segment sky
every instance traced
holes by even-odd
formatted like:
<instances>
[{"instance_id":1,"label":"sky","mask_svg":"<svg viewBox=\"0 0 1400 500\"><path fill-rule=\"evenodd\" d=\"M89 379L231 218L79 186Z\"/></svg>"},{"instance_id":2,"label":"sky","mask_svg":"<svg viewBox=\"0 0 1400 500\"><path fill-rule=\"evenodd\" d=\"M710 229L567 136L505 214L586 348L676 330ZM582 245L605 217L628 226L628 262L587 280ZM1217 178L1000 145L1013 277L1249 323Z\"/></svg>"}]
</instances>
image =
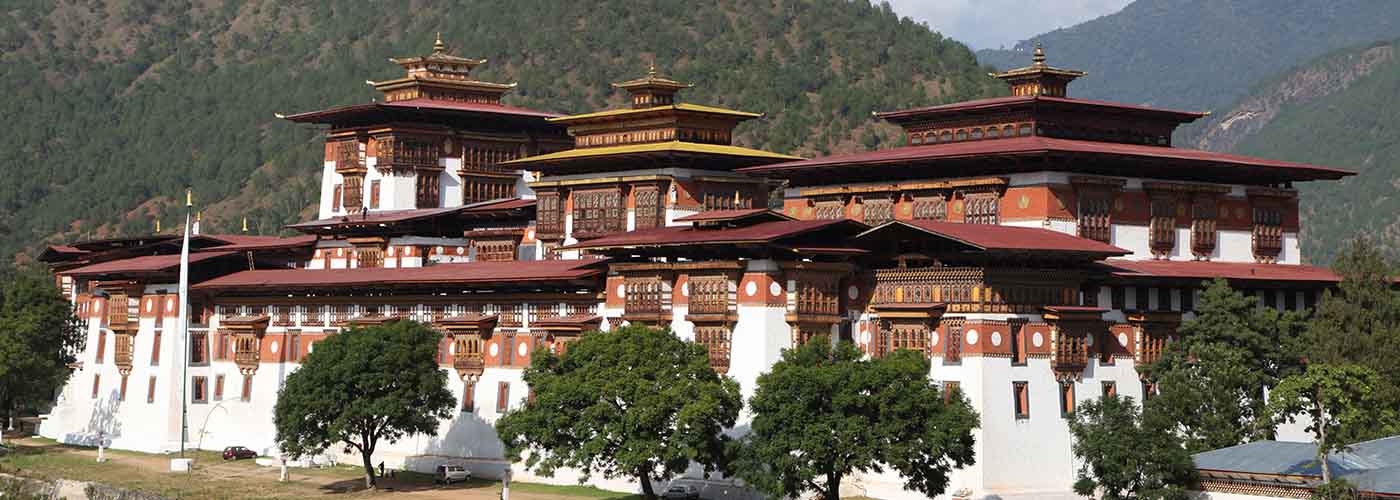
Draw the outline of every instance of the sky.
<instances>
[{"instance_id":1,"label":"sky","mask_svg":"<svg viewBox=\"0 0 1400 500\"><path fill-rule=\"evenodd\" d=\"M888 0L895 12L918 21L926 22L931 28L949 37L969 45L974 49L1010 47L1018 41L1038 34L1073 25L1120 10L1132 0Z\"/></svg>"}]
</instances>

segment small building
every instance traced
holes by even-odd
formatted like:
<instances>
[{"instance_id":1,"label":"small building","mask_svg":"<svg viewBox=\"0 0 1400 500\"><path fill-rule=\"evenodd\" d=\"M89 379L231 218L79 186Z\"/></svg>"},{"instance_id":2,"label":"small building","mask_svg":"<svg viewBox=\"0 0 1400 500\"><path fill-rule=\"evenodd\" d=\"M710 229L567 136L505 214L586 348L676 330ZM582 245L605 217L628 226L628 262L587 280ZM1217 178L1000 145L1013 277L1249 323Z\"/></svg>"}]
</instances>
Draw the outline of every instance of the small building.
<instances>
[{"instance_id":1,"label":"small building","mask_svg":"<svg viewBox=\"0 0 1400 500\"><path fill-rule=\"evenodd\" d=\"M1315 488L1323 482L1316 443L1276 441L1257 441L1251 443L1200 453L1192 457L1201 479L1198 488L1201 500L1262 500L1311 498ZM1328 454L1327 459L1334 478L1345 480L1356 488L1359 498L1400 498L1400 435L1353 444L1344 452Z\"/></svg>"}]
</instances>

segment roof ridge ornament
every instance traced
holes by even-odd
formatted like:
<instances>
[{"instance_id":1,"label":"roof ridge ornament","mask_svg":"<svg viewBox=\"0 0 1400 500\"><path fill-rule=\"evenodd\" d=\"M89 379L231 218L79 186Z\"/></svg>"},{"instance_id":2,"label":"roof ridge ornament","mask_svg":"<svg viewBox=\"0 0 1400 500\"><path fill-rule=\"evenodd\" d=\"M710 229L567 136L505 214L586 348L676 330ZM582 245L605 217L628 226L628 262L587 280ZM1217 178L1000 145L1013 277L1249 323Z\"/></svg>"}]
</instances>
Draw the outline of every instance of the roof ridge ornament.
<instances>
[{"instance_id":1,"label":"roof ridge ornament","mask_svg":"<svg viewBox=\"0 0 1400 500\"><path fill-rule=\"evenodd\" d=\"M1047 58L1042 44L1038 40L1033 52L1032 65L989 75L1007 82L1013 96L1035 96L1066 97L1068 84L1072 81L1087 74L1082 71L1051 67L1046 62Z\"/></svg>"}]
</instances>

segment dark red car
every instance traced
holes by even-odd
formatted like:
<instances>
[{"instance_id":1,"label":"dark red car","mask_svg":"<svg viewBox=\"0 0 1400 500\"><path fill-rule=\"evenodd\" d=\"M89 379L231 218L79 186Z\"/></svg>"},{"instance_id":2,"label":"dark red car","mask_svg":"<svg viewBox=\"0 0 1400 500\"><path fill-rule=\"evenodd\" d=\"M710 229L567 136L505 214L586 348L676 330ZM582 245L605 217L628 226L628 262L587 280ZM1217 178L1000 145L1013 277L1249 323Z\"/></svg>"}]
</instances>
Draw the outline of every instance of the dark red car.
<instances>
[{"instance_id":1,"label":"dark red car","mask_svg":"<svg viewBox=\"0 0 1400 500\"><path fill-rule=\"evenodd\" d=\"M248 458L255 458L259 455L254 451L241 446L231 446L225 448L222 455L224 460L234 460Z\"/></svg>"}]
</instances>

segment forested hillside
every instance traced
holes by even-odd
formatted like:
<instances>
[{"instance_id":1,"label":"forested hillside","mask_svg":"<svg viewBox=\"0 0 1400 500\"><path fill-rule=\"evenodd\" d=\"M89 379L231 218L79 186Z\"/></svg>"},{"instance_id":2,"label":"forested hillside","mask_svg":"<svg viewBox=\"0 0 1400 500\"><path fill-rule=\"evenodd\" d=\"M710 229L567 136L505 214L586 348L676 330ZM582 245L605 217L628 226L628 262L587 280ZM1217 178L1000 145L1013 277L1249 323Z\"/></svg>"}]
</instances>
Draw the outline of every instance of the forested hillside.
<instances>
[{"instance_id":1,"label":"forested hillside","mask_svg":"<svg viewBox=\"0 0 1400 500\"><path fill-rule=\"evenodd\" d=\"M1357 235L1369 236L1392 257L1400 254L1400 98L1400 54L1396 54L1398 40L1366 45L1336 52L1308 63L1255 88L1250 95L1207 124L1209 132L1197 141L1200 146L1258 156L1327 165L1358 171L1358 175L1340 182L1306 183L1300 186L1304 221L1303 252L1314 262L1331 262L1344 241Z\"/></svg>"},{"instance_id":2,"label":"forested hillside","mask_svg":"<svg viewBox=\"0 0 1400 500\"><path fill-rule=\"evenodd\" d=\"M979 50L979 61L1001 68L1018 67L1030 62L1030 53L1036 41L1043 42L1054 65L1088 71L1089 76L1076 82L1071 91L1076 96L1191 110L1218 110L1245 95L1257 83L1312 58L1339 48L1400 36L1400 2L1393 0L1136 0L1117 13L1033 37L1008 50Z\"/></svg>"},{"instance_id":3,"label":"forested hillside","mask_svg":"<svg viewBox=\"0 0 1400 500\"><path fill-rule=\"evenodd\" d=\"M275 233L282 225L302 218L316 195L321 151L315 129L277 121L273 115L368 101L377 95L364 81L393 78L402 71L385 58L425 53L439 30L456 54L490 59L475 75L484 80L519 83L508 103L557 112L579 112L622 103L607 83L639 76L653 58L664 72L697 85L685 99L766 113L766 119L743 126L740 144L808 155L876 146L897 136L890 128L871 123L869 112L973 98L1000 92L964 46L863 0L724 0L701 7L679 0L614 0L582 2L543 0L422 0L410 2L299 2L212 0L11 0L0 7L0 111L8 122L0 150L0 260L24 262L39 243L149 232L156 217L175 228L182 188L192 185L205 210L207 231L232 231L245 215L258 233Z\"/></svg>"}]
</instances>

